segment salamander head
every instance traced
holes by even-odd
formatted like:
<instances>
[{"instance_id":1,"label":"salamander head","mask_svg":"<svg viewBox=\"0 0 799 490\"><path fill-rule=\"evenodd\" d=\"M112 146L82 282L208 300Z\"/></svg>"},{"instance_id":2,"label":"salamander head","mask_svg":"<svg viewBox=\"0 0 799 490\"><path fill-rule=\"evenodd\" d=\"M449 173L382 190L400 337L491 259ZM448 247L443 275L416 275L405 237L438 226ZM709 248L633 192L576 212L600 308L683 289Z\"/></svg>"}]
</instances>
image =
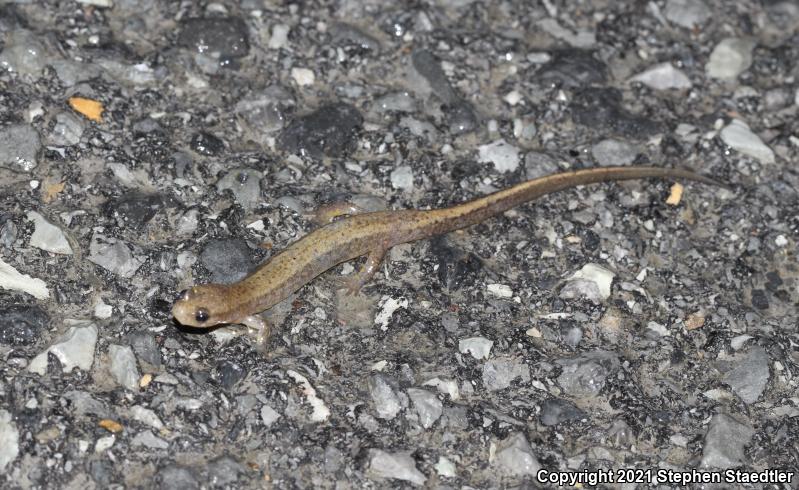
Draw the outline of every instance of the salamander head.
<instances>
[{"instance_id":1,"label":"salamander head","mask_svg":"<svg viewBox=\"0 0 799 490\"><path fill-rule=\"evenodd\" d=\"M172 314L178 322L186 326L206 328L229 322L225 311L219 309L225 305L228 294L226 286L217 284L207 284L193 287L181 292L172 309Z\"/></svg>"}]
</instances>

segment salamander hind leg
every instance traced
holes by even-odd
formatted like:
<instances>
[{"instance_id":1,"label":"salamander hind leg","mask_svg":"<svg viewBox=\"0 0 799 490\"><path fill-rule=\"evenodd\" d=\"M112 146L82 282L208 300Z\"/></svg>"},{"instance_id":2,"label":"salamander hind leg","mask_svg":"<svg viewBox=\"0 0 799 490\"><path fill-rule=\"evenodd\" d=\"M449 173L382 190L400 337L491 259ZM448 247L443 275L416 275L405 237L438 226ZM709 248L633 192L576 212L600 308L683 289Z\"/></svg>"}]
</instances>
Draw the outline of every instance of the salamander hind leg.
<instances>
[{"instance_id":1,"label":"salamander hind leg","mask_svg":"<svg viewBox=\"0 0 799 490\"><path fill-rule=\"evenodd\" d=\"M253 337L259 345L265 345L271 334L271 329L267 323L261 318L254 315L250 315L241 320L241 324L245 325L248 329L249 335Z\"/></svg>"},{"instance_id":2,"label":"salamander hind leg","mask_svg":"<svg viewBox=\"0 0 799 490\"><path fill-rule=\"evenodd\" d=\"M354 295L358 293L363 286L373 277L384 258L386 253L386 249L378 249L369 253L365 262L357 273L347 278L344 283L344 287L350 295Z\"/></svg>"}]
</instances>

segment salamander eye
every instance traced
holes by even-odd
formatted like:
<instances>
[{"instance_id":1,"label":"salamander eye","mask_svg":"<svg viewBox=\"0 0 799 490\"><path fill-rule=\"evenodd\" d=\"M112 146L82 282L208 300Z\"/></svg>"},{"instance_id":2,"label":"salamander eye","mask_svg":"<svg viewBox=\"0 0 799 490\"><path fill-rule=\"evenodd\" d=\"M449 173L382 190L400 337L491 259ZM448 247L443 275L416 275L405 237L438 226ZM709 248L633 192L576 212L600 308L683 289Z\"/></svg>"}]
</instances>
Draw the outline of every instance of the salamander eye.
<instances>
[{"instance_id":1,"label":"salamander eye","mask_svg":"<svg viewBox=\"0 0 799 490\"><path fill-rule=\"evenodd\" d=\"M195 320L198 322L202 323L208 320L209 318L209 314L207 310L203 308L200 308L196 310L195 315Z\"/></svg>"}]
</instances>

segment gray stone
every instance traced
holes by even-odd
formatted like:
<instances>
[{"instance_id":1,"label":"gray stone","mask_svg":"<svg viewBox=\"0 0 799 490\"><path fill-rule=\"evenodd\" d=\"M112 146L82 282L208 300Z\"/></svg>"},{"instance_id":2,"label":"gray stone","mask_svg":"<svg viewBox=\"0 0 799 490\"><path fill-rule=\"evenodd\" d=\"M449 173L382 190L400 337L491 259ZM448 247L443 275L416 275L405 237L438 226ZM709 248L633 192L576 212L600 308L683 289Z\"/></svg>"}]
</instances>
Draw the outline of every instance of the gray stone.
<instances>
[{"instance_id":1,"label":"gray stone","mask_svg":"<svg viewBox=\"0 0 799 490\"><path fill-rule=\"evenodd\" d=\"M237 58L246 56L249 52L248 30L244 21L237 17L228 17L226 18L190 18L184 21L178 40L179 44L196 52L216 58Z\"/></svg>"},{"instance_id":2,"label":"gray stone","mask_svg":"<svg viewBox=\"0 0 799 490\"><path fill-rule=\"evenodd\" d=\"M25 124L18 124L0 128L0 166L8 168L12 170L19 170L28 172L34 169L38 164L37 155L42 146L38 132L32 126Z\"/></svg>"},{"instance_id":3,"label":"gray stone","mask_svg":"<svg viewBox=\"0 0 799 490\"><path fill-rule=\"evenodd\" d=\"M711 420L709 428L705 438L701 462L701 466L724 469L737 467L744 463L745 456L744 449L751 439L755 431L749 424L743 423L726 414L715 414Z\"/></svg>"},{"instance_id":4,"label":"gray stone","mask_svg":"<svg viewBox=\"0 0 799 490\"><path fill-rule=\"evenodd\" d=\"M139 405L134 405L128 410L132 419L149 426L157 430L161 430L164 426L163 423L154 411Z\"/></svg>"},{"instance_id":5,"label":"gray stone","mask_svg":"<svg viewBox=\"0 0 799 490\"><path fill-rule=\"evenodd\" d=\"M79 143L85 130L85 123L74 114L62 112L55 116L56 124L47 139L48 143L55 146L71 146Z\"/></svg>"},{"instance_id":6,"label":"gray stone","mask_svg":"<svg viewBox=\"0 0 799 490\"><path fill-rule=\"evenodd\" d=\"M85 321L74 321L68 331L43 352L33 358L28 366L29 371L42 375L46 374L48 353L53 354L60 362L65 373L71 372L75 367L85 371L90 370L94 359L94 351L98 336L98 330L95 324Z\"/></svg>"},{"instance_id":7,"label":"gray stone","mask_svg":"<svg viewBox=\"0 0 799 490\"><path fill-rule=\"evenodd\" d=\"M665 62L653 66L638 74L632 77L630 81L642 83L656 90L663 90L676 89L678 90L691 88L692 84L689 78L680 70L676 68L669 62Z\"/></svg>"},{"instance_id":8,"label":"gray stone","mask_svg":"<svg viewBox=\"0 0 799 490\"><path fill-rule=\"evenodd\" d=\"M733 361L734 367L723 376L722 381L730 386L735 393L747 404L755 403L763 392L769 380L769 357L764 348L760 346L755 346L745 352L734 357Z\"/></svg>"},{"instance_id":9,"label":"gray stone","mask_svg":"<svg viewBox=\"0 0 799 490\"><path fill-rule=\"evenodd\" d=\"M177 465L173 463L167 466L159 468L156 472L158 484L158 488L168 490L195 490L201 487L192 469Z\"/></svg>"},{"instance_id":10,"label":"gray stone","mask_svg":"<svg viewBox=\"0 0 799 490\"><path fill-rule=\"evenodd\" d=\"M420 424L426 429L430 428L439 418L443 411L443 404L434 393L423 389L413 388L408 388L407 393L419 418Z\"/></svg>"},{"instance_id":11,"label":"gray stone","mask_svg":"<svg viewBox=\"0 0 799 490\"><path fill-rule=\"evenodd\" d=\"M773 164L775 161L775 154L757 135L752 132L745 122L735 119L721 130L720 135L723 142L735 150L752 157L765 164Z\"/></svg>"},{"instance_id":12,"label":"gray stone","mask_svg":"<svg viewBox=\"0 0 799 490\"><path fill-rule=\"evenodd\" d=\"M0 69L36 78L40 75L47 64L48 60L45 54L44 47L35 33L24 29L13 29L6 41L5 47L0 54Z\"/></svg>"},{"instance_id":13,"label":"gray stone","mask_svg":"<svg viewBox=\"0 0 799 490\"><path fill-rule=\"evenodd\" d=\"M209 482L213 488L222 488L230 486L236 486L240 474L247 471L239 462L228 456L222 456L211 461L207 466L207 470L209 478Z\"/></svg>"},{"instance_id":14,"label":"gray stone","mask_svg":"<svg viewBox=\"0 0 799 490\"><path fill-rule=\"evenodd\" d=\"M596 162L601 166L623 166L630 165L635 159L640 152L636 147L624 141L613 139L604 139L592 147L592 154Z\"/></svg>"},{"instance_id":15,"label":"gray stone","mask_svg":"<svg viewBox=\"0 0 799 490\"><path fill-rule=\"evenodd\" d=\"M497 171L502 172L511 172L517 169L520 162L519 149L501 139L488 144L482 145L478 147L479 161L486 163L492 163Z\"/></svg>"},{"instance_id":16,"label":"gray stone","mask_svg":"<svg viewBox=\"0 0 799 490\"><path fill-rule=\"evenodd\" d=\"M375 374L369 378L368 385L373 404L379 418L390 420L394 418L403 409L408 405L407 397L402 393L398 393L386 377L380 374Z\"/></svg>"},{"instance_id":17,"label":"gray stone","mask_svg":"<svg viewBox=\"0 0 799 490\"><path fill-rule=\"evenodd\" d=\"M488 391L497 391L509 387L514 380L519 379L524 383L530 382L530 373L529 368L521 359L513 357L499 357L488 361L484 364L482 372L482 380L484 385Z\"/></svg>"},{"instance_id":18,"label":"gray stone","mask_svg":"<svg viewBox=\"0 0 799 490\"><path fill-rule=\"evenodd\" d=\"M414 184L414 176L412 167L408 165L403 165L394 169L391 173L390 177L393 188L400 189L408 191L413 190Z\"/></svg>"},{"instance_id":19,"label":"gray stone","mask_svg":"<svg viewBox=\"0 0 799 490\"><path fill-rule=\"evenodd\" d=\"M556 361L562 368L562 373L557 379L560 386L566 393L574 397L587 397L596 396L606 384L608 378L620 365L618 357L612 352L600 350L595 350L570 359L563 359Z\"/></svg>"},{"instance_id":20,"label":"gray stone","mask_svg":"<svg viewBox=\"0 0 799 490\"><path fill-rule=\"evenodd\" d=\"M7 466L16 459L19 453L19 433L15 424L12 420L12 416L6 409L0 409L0 475L5 474Z\"/></svg>"},{"instance_id":21,"label":"gray stone","mask_svg":"<svg viewBox=\"0 0 799 490\"><path fill-rule=\"evenodd\" d=\"M319 159L325 156L330 157L342 157L354 149L357 139L357 135L363 124L363 118L358 109L351 105L343 103L327 104L307 115L298 118L293 121L283 130L278 139L278 147L286 152L298 154L307 154L314 158Z\"/></svg>"},{"instance_id":22,"label":"gray stone","mask_svg":"<svg viewBox=\"0 0 799 490\"><path fill-rule=\"evenodd\" d=\"M73 251L62 230L58 227L52 224L40 214L34 211L27 212L27 218L34 222L35 228L30 240L30 246L44 250L56 254L72 255Z\"/></svg>"},{"instance_id":23,"label":"gray stone","mask_svg":"<svg viewBox=\"0 0 799 490\"><path fill-rule=\"evenodd\" d=\"M403 91L401 92L392 92L379 97L374 102L372 110L377 113L395 112L408 113L414 113L417 109L417 104L415 99L407 92Z\"/></svg>"},{"instance_id":24,"label":"gray stone","mask_svg":"<svg viewBox=\"0 0 799 490\"><path fill-rule=\"evenodd\" d=\"M133 350L130 346L111 344L109 347L108 354L110 362L110 371L116 382L128 390L137 391L140 377L135 356Z\"/></svg>"},{"instance_id":25,"label":"gray stone","mask_svg":"<svg viewBox=\"0 0 799 490\"><path fill-rule=\"evenodd\" d=\"M281 417L281 414L268 405L264 405L260 411L261 419L266 426L269 427Z\"/></svg>"},{"instance_id":26,"label":"gray stone","mask_svg":"<svg viewBox=\"0 0 799 490\"><path fill-rule=\"evenodd\" d=\"M708 6L701 0L668 0L665 7L664 14L667 20L682 27L690 29L700 25L710 18L712 13Z\"/></svg>"},{"instance_id":27,"label":"gray stone","mask_svg":"<svg viewBox=\"0 0 799 490\"><path fill-rule=\"evenodd\" d=\"M131 251L131 248L137 249L116 238L105 236L99 233L94 233L91 240L88 260L109 271L124 278L132 277L138 269L144 262L143 258Z\"/></svg>"},{"instance_id":28,"label":"gray stone","mask_svg":"<svg viewBox=\"0 0 799 490\"><path fill-rule=\"evenodd\" d=\"M245 277L255 265L252 252L244 240L235 238L215 239L208 242L203 249L200 255L200 261L211 273L211 281L215 283L222 283L226 284L235 282Z\"/></svg>"},{"instance_id":29,"label":"gray stone","mask_svg":"<svg viewBox=\"0 0 799 490\"><path fill-rule=\"evenodd\" d=\"M504 440L497 444L493 462L503 473L515 476L535 476L541 467L525 435L520 432L516 432Z\"/></svg>"},{"instance_id":30,"label":"gray stone","mask_svg":"<svg viewBox=\"0 0 799 490\"><path fill-rule=\"evenodd\" d=\"M367 475L372 479L382 480L383 479L395 479L410 482L417 485L424 485L426 481L426 476L417 469L415 461L408 451L404 451L391 453L378 449L374 449L370 451L370 460Z\"/></svg>"},{"instance_id":31,"label":"gray stone","mask_svg":"<svg viewBox=\"0 0 799 490\"><path fill-rule=\"evenodd\" d=\"M752 53L755 46L755 42L749 39L735 38L726 38L717 44L711 53L705 68L707 75L713 78L728 80L734 80L751 66L753 59Z\"/></svg>"},{"instance_id":32,"label":"gray stone","mask_svg":"<svg viewBox=\"0 0 799 490\"><path fill-rule=\"evenodd\" d=\"M574 420L578 420L584 417L584 413L572 403L563 399L553 398L548 399L541 403L541 411L539 415L539 419L542 425L549 426L553 426L563 422Z\"/></svg>"},{"instance_id":33,"label":"gray stone","mask_svg":"<svg viewBox=\"0 0 799 490\"><path fill-rule=\"evenodd\" d=\"M493 343L494 342L484 337L479 336L477 337L472 337L459 340L458 348L460 352L465 354L467 353L478 360L488 359Z\"/></svg>"},{"instance_id":34,"label":"gray stone","mask_svg":"<svg viewBox=\"0 0 799 490\"><path fill-rule=\"evenodd\" d=\"M233 170L229 172L217 182L216 187L219 192L226 190L231 190L236 201L247 211L254 209L261 202L261 188L260 181L262 177L262 173L253 169L246 168Z\"/></svg>"},{"instance_id":35,"label":"gray stone","mask_svg":"<svg viewBox=\"0 0 799 490\"><path fill-rule=\"evenodd\" d=\"M153 449L168 449L169 445L166 441L154 435L150 430L146 430L139 433L132 439L130 444L134 447L141 446Z\"/></svg>"}]
</instances>

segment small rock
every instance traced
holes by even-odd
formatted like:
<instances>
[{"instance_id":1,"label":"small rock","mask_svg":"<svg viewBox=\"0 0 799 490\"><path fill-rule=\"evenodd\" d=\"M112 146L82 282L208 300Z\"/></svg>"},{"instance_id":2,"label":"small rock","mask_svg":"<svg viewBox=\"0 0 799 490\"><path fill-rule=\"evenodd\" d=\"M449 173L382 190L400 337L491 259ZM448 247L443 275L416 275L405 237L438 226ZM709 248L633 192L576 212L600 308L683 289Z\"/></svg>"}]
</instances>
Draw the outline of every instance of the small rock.
<instances>
[{"instance_id":1,"label":"small rock","mask_svg":"<svg viewBox=\"0 0 799 490\"><path fill-rule=\"evenodd\" d=\"M39 77L49 61L45 54L44 45L41 43L37 34L28 30L20 28L11 29L3 50L0 54L0 69L6 71L28 76L35 79Z\"/></svg>"},{"instance_id":2,"label":"small rock","mask_svg":"<svg viewBox=\"0 0 799 490\"><path fill-rule=\"evenodd\" d=\"M135 331L128 335L128 341L139 360L149 364L157 368L161 365L161 355L159 347L153 335L149 333L141 331Z\"/></svg>"},{"instance_id":3,"label":"small rock","mask_svg":"<svg viewBox=\"0 0 799 490\"><path fill-rule=\"evenodd\" d=\"M595 56L591 50L573 49L554 50L551 59L543 65L537 75L543 82L556 82L570 88L586 86L605 82L607 78L607 66Z\"/></svg>"},{"instance_id":4,"label":"small rock","mask_svg":"<svg viewBox=\"0 0 799 490\"><path fill-rule=\"evenodd\" d=\"M575 48L590 48L596 44L596 37L594 32L586 30L578 30L574 31L563 27L553 18L545 18L537 22L537 26L554 37L564 41Z\"/></svg>"},{"instance_id":5,"label":"small rock","mask_svg":"<svg viewBox=\"0 0 799 490\"><path fill-rule=\"evenodd\" d=\"M602 128L607 132L617 133L626 137L636 139L645 139L663 130L663 124L649 115L645 116L631 113L624 106L621 92L616 88L598 87L591 86L578 89L574 94L569 105L569 109L574 122L589 128Z\"/></svg>"},{"instance_id":6,"label":"small rock","mask_svg":"<svg viewBox=\"0 0 799 490\"><path fill-rule=\"evenodd\" d=\"M247 211L254 209L261 201L261 189L260 180L264 177L262 173L256 170L247 168L231 170L222 178L217 182L216 187L219 192L226 190L230 190L233 194L236 201Z\"/></svg>"},{"instance_id":7,"label":"small rock","mask_svg":"<svg viewBox=\"0 0 799 490\"><path fill-rule=\"evenodd\" d=\"M1 259L0 260L0 289L5 289L25 292L38 299L45 299L49 298L49 291L45 282L40 279L31 277L18 271Z\"/></svg>"},{"instance_id":8,"label":"small rock","mask_svg":"<svg viewBox=\"0 0 799 490\"><path fill-rule=\"evenodd\" d=\"M437 463L434 466L435 469L439 476L443 477L452 478L457 478L456 468L454 464L447 458L443 456L440 456Z\"/></svg>"},{"instance_id":9,"label":"small rock","mask_svg":"<svg viewBox=\"0 0 799 490\"><path fill-rule=\"evenodd\" d=\"M0 343L15 345L29 345L35 343L43 331L47 329L50 323L50 319L46 312L41 308L37 306L21 305L13 305L7 308L0 309Z\"/></svg>"},{"instance_id":10,"label":"small rock","mask_svg":"<svg viewBox=\"0 0 799 490\"><path fill-rule=\"evenodd\" d=\"M487 291L494 296L498 298L511 298L513 295L513 291L511 287L507 285L503 284L487 284Z\"/></svg>"},{"instance_id":11,"label":"small rock","mask_svg":"<svg viewBox=\"0 0 799 490\"><path fill-rule=\"evenodd\" d=\"M765 164L773 164L775 160L774 152L755 134L751 130L743 121L735 119L721 130L720 135L722 141L733 149L756 159Z\"/></svg>"},{"instance_id":12,"label":"small rock","mask_svg":"<svg viewBox=\"0 0 799 490\"><path fill-rule=\"evenodd\" d=\"M149 426L157 430L161 430L164 426L163 422L160 419L155 412L139 405L134 405L129 410L131 418L137 421Z\"/></svg>"},{"instance_id":13,"label":"small rock","mask_svg":"<svg viewBox=\"0 0 799 490\"><path fill-rule=\"evenodd\" d=\"M208 132L202 131L195 134L192 138L190 144L191 149L200 155L207 156L217 156L224 150L225 146L223 140Z\"/></svg>"},{"instance_id":14,"label":"small rock","mask_svg":"<svg viewBox=\"0 0 799 490\"><path fill-rule=\"evenodd\" d=\"M484 145L478 147L479 157L479 161L486 163L493 163L497 171L502 172L507 172L516 170L520 162L519 153L519 149L501 139L488 144Z\"/></svg>"},{"instance_id":15,"label":"small rock","mask_svg":"<svg viewBox=\"0 0 799 490\"><path fill-rule=\"evenodd\" d=\"M150 222L153 218L165 204L163 196L156 194L145 193L138 191L133 191L124 194L118 198L111 201L107 204L106 209L107 214L114 217L120 227L129 227L135 229L140 229L145 225Z\"/></svg>"},{"instance_id":16,"label":"small rock","mask_svg":"<svg viewBox=\"0 0 799 490\"><path fill-rule=\"evenodd\" d=\"M664 13L667 20L684 28L691 29L702 24L711 17L712 13L706 4L701 0L667 0Z\"/></svg>"},{"instance_id":17,"label":"small rock","mask_svg":"<svg viewBox=\"0 0 799 490\"><path fill-rule=\"evenodd\" d=\"M35 228L30 240L30 246L44 250L49 252L58 254L71 255L73 251L62 230L48 221L40 214L34 211L27 212L27 218L34 222Z\"/></svg>"},{"instance_id":18,"label":"small rock","mask_svg":"<svg viewBox=\"0 0 799 490\"><path fill-rule=\"evenodd\" d=\"M449 131L454 135L464 134L475 130L479 123L478 116L473 106L467 101L459 99L452 103L445 105L444 110L446 120L448 124Z\"/></svg>"},{"instance_id":19,"label":"small rock","mask_svg":"<svg viewBox=\"0 0 799 490\"><path fill-rule=\"evenodd\" d=\"M0 166L14 170L28 172L34 169L38 164L37 156L42 146L38 132L32 126L25 124L18 124L4 127L0 129Z\"/></svg>"},{"instance_id":20,"label":"small rock","mask_svg":"<svg viewBox=\"0 0 799 490\"><path fill-rule=\"evenodd\" d=\"M85 130L85 123L75 115L70 113L63 112L56 115L55 119L56 123L47 139L49 144L56 146L72 146L80 143L81 138Z\"/></svg>"},{"instance_id":21,"label":"small rock","mask_svg":"<svg viewBox=\"0 0 799 490\"><path fill-rule=\"evenodd\" d=\"M414 185L414 176L412 167L408 165L403 165L394 169L391 173L390 177L393 189L401 189L409 191L413 189Z\"/></svg>"},{"instance_id":22,"label":"small rock","mask_svg":"<svg viewBox=\"0 0 799 490\"><path fill-rule=\"evenodd\" d=\"M153 449L168 449L169 445L166 441L156 436L150 430L146 430L139 433L132 439L130 443L132 447L141 446Z\"/></svg>"},{"instance_id":23,"label":"small rock","mask_svg":"<svg viewBox=\"0 0 799 490\"><path fill-rule=\"evenodd\" d=\"M701 467L722 468L720 469L732 468L742 465L745 460L744 450L754 434L754 429L749 425L738 421L729 415L721 413L713 416L707 433L705 437L701 463Z\"/></svg>"},{"instance_id":24,"label":"small rock","mask_svg":"<svg viewBox=\"0 0 799 490\"><path fill-rule=\"evenodd\" d=\"M484 364L482 374L482 380L484 385L488 391L496 391L504 389L510 386L512 382L518 378L524 383L529 383L530 379L530 373L529 368L524 362L517 358L507 357L499 357L488 361Z\"/></svg>"},{"instance_id":25,"label":"small rock","mask_svg":"<svg viewBox=\"0 0 799 490\"><path fill-rule=\"evenodd\" d=\"M429 386L436 387L440 393L449 395L450 399L454 401L460 399L460 394L457 381L450 379L442 379L438 377L435 377L424 382L422 386Z\"/></svg>"},{"instance_id":26,"label":"small rock","mask_svg":"<svg viewBox=\"0 0 799 490\"><path fill-rule=\"evenodd\" d=\"M706 74L713 78L728 80L734 80L751 66L753 59L752 53L756 44L753 40L738 38L726 38L719 42L711 53L708 62L705 67Z\"/></svg>"},{"instance_id":27,"label":"small rock","mask_svg":"<svg viewBox=\"0 0 799 490\"><path fill-rule=\"evenodd\" d=\"M0 474L5 474L7 466L16 459L19 453L19 433L15 424L12 420L12 415L6 409L0 409Z\"/></svg>"},{"instance_id":28,"label":"small rock","mask_svg":"<svg viewBox=\"0 0 799 490\"><path fill-rule=\"evenodd\" d=\"M765 349L760 346L755 346L743 353L737 355L730 360L733 364L732 368L723 376L722 381L731 387L734 392L747 404L755 403L763 392L769 380L769 358Z\"/></svg>"},{"instance_id":29,"label":"small rock","mask_svg":"<svg viewBox=\"0 0 799 490\"><path fill-rule=\"evenodd\" d=\"M564 391L573 397L589 397L596 396L605 385L609 376L619 368L620 362L617 356L612 352L600 350L591 351L570 359L563 359L556 361L562 368L562 373L557 379L559 384Z\"/></svg>"},{"instance_id":30,"label":"small rock","mask_svg":"<svg viewBox=\"0 0 799 490\"><path fill-rule=\"evenodd\" d=\"M601 166L624 166L629 165L633 162L640 152L636 147L624 141L613 139L606 139L601 141L592 147L592 154L596 162Z\"/></svg>"},{"instance_id":31,"label":"small rock","mask_svg":"<svg viewBox=\"0 0 799 490\"><path fill-rule=\"evenodd\" d=\"M111 344L109 347L108 354L110 361L110 371L116 382L125 388L132 391L138 391L138 382L140 377L135 356L133 350L130 346Z\"/></svg>"},{"instance_id":32,"label":"small rock","mask_svg":"<svg viewBox=\"0 0 799 490\"><path fill-rule=\"evenodd\" d=\"M191 18L184 21L182 29L178 39L178 44L188 48L198 53L216 58L238 58L246 56L249 52L249 43L246 23L242 19L234 17L226 18Z\"/></svg>"},{"instance_id":33,"label":"small rock","mask_svg":"<svg viewBox=\"0 0 799 490\"><path fill-rule=\"evenodd\" d=\"M422 86L418 83L415 84L416 91L423 94L431 92L435 94L440 100L446 104L451 104L457 100L458 96L452 87L441 65L440 61L434 54L427 50L423 49L415 49L411 55L411 61L410 68L414 71L410 75L411 83L418 81L427 86Z\"/></svg>"},{"instance_id":34,"label":"small rock","mask_svg":"<svg viewBox=\"0 0 799 490\"><path fill-rule=\"evenodd\" d=\"M155 473L158 488L168 490L195 490L201 487L194 473L191 469L171 463L167 466L158 468Z\"/></svg>"},{"instance_id":35,"label":"small rock","mask_svg":"<svg viewBox=\"0 0 799 490\"><path fill-rule=\"evenodd\" d=\"M64 393L63 398L69 401L70 405L71 411L75 416L80 416L89 415L100 418L113 418L117 416L107 407L105 403L92 397L88 392L76 390L72 390Z\"/></svg>"},{"instance_id":36,"label":"small rock","mask_svg":"<svg viewBox=\"0 0 799 490\"><path fill-rule=\"evenodd\" d=\"M211 487L218 488L235 487L241 473L245 473L246 469L238 462L229 456L222 456L211 461L207 466L207 471Z\"/></svg>"},{"instance_id":37,"label":"small rock","mask_svg":"<svg viewBox=\"0 0 799 490\"><path fill-rule=\"evenodd\" d=\"M407 393L419 418L420 424L426 429L430 428L439 418L443 411L443 404L435 394L423 389L413 388L408 388Z\"/></svg>"},{"instance_id":38,"label":"small rock","mask_svg":"<svg viewBox=\"0 0 799 490\"><path fill-rule=\"evenodd\" d=\"M373 111L381 114L388 112L411 113L417 111L417 104L415 99L407 92L403 91L401 92L394 92L386 94L377 98L373 105Z\"/></svg>"},{"instance_id":39,"label":"small rock","mask_svg":"<svg viewBox=\"0 0 799 490\"><path fill-rule=\"evenodd\" d=\"M380 374L375 374L369 378L368 383L371 398L378 417L383 419L390 420L394 418L403 409L408 406L408 401L404 394L398 393L386 377Z\"/></svg>"},{"instance_id":40,"label":"small rock","mask_svg":"<svg viewBox=\"0 0 799 490\"><path fill-rule=\"evenodd\" d=\"M585 416L584 412L579 409L572 403L566 400L557 398L550 398L541 403L541 411L539 415L539 419L542 425L547 426L553 426L563 422L578 420Z\"/></svg>"},{"instance_id":41,"label":"small rock","mask_svg":"<svg viewBox=\"0 0 799 490\"><path fill-rule=\"evenodd\" d=\"M356 26L340 22L333 25L330 30L331 40L334 44L341 45L357 46L358 48L371 51L376 54L380 51L380 44L378 40L361 29Z\"/></svg>"},{"instance_id":42,"label":"small rock","mask_svg":"<svg viewBox=\"0 0 799 490\"><path fill-rule=\"evenodd\" d=\"M290 26L283 24L276 24L272 27L271 36L268 42L268 48L275 50L280 49L286 46L288 39L288 35L290 31Z\"/></svg>"},{"instance_id":43,"label":"small rock","mask_svg":"<svg viewBox=\"0 0 799 490\"><path fill-rule=\"evenodd\" d=\"M222 360L216 367L217 378L221 386L227 390L231 390L236 384L247 376L248 370L238 363L234 361L226 360Z\"/></svg>"},{"instance_id":44,"label":"small rock","mask_svg":"<svg viewBox=\"0 0 799 490\"><path fill-rule=\"evenodd\" d=\"M98 330L96 325L89 321L71 321L72 325L66 333L55 341L51 346L31 360L27 370L45 376L47 369L48 353L53 354L60 362L65 373L70 373L74 367L86 371L91 369L94 359L94 351L98 335Z\"/></svg>"},{"instance_id":45,"label":"small rock","mask_svg":"<svg viewBox=\"0 0 799 490\"><path fill-rule=\"evenodd\" d=\"M535 476L541 467L525 435L520 432L516 432L504 440L497 444L492 463L497 466L504 473L515 476Z\"/></svg>"},{"instance_id":46,"label":"small rock","mask_svg":"<svg viewBox=\"0 0 799 490\"><path fill-rule=\"evenodd\" d=\"M266 426L269 427L281 417L281 414L273 409L272 406L264 405L260 411L261 419Z\"/></svg>"},{"instance_id":47,"label":"small rock","mask_svg":"<svg viewBox=\"0 0 799 490\"><path fill-rule=\"evenodd\" d=\"M211 281L217 283L230 284L242 279L255 265L252 252L243 239L232 238L228 239L214 239L207 243L200 255L200 260L203 265L211 274Z\"/></svg>"},{"instance_id":48,"label":"small rock","mask_svg":"<svg viewBox=\"0 0 799 490\"><path fill-rule=\"evenodd\" d=\"M607 269L596 264L589 263L570 277L567 282L561 290L559 297L565 299L585 298L594 303L598 304L610 298L611 286L615 274Z\"/></svg>"},{"instance_id":49,"label":"small rock","mask_svg":"<svg viewBox=\"0 0 799 490\"><path fill-rule=\"evenodd\" d=\"M409 451L396 452L391 453L378 449L370 450L370 458L369 467L367 471L369 478L378 480L387 479L396 479L410 482L417 485L424 485L426 481L426 476L417 469L415 461L411 456Z\"/></svg>"},{"instance_id":50,"label":"small rock","mask_svg":"<svg viewBox=\"0 0 799 490\"><path fill-rule=\"evenodd\" d=\"M278 147L284 151L297 154L307 154L318 159L324 156L333 157L342 157L354 148L357 135L363 124L363 118L358 110L353 106L342 102L326 105L307 115L296 119L285 128L278 138Z\"/></svg>"},{"instance_id":51,"label":"small rock","mask_svg":"<svg viewBox=\"0 0 799 490\"><path fill-rule=\"evenodd\" d=\"M311 85L315 82L315 75L313 71L309 69L305 68L291 68L291 75L297 85L301 87Z\"/></svg>"},{"instance_id":52,"label":"small rock","mask_svg":"<svg viewBox=\"0 0 799 490\"><path fill-rule=\"evenodd\" d=\"M98 233L94 233L91 240L88 260L111 272L124 278L132 277L145 260L138 255L132 252L130 246L121 240L112 237L108 237Z\"/></svg>"},{"instance_id":53,"label":"small rock","mask_svg":"<svg viewBox=\"0 0 799 490\"><path fill-rule=\"evenodd\" d=\"M470 353L476 360L488 359L493 343L494 342L484 337L472 337L460 340L458 349L462 353Z\"/></svg>"},{"instance_id":54,"label":"small rock","mask_svg":"<svg viewBox=\"0 0 799 490\"><path fill-rule=\"evenodd\" d=\"M676 89L678 90L691 88L692 84L689 78L680 70L676 68L669 62L665 62L653 66L641 73L631 78L631 81L642 83L656 90L663 90Z\"/></svg>"}]
</instances>

